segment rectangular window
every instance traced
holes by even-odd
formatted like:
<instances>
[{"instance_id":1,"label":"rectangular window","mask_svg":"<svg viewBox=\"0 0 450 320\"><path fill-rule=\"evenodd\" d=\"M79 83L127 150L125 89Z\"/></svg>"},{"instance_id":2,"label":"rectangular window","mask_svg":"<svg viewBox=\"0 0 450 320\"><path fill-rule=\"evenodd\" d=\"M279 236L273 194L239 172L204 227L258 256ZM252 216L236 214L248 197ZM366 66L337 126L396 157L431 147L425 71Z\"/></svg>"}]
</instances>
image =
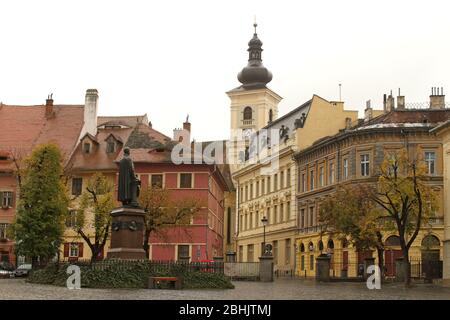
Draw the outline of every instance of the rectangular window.
<instances>
[{"instance_id":1,"label":"rectangular window","mask_svg":"<svg viewBox=\"0 0 450 320\"><path fill-rule=\"evenodd\" d=\"M91 144L89 143L84 143L83 146L83 152L86 153L90 153Z\"/></svg>"},{"instance_id":2,"label":"rectangular window","mask_svg":"<svg viewBox=\"0 0 450 320\"><path fill-rule=\"evenodd\" d=\"M82 178L73 178L72 181L72 195L78 196L81 195L82 191Z\"/></svg>"},{"instance_id":3,"label":"rectangular window","mask_svg":"<svg viewBox=\"0 0 450 320\"><path fill-rule=\"evenodd\" d=\"M253 199L253 183L251 183L250 186L250 199Z\"/></svg>"},{"instance_id":4,"label":"rectangular window","mask_svg":"<svg viewBox=\"0 0 450 320\"><path fill-rule=\"evenodd\" d=\"M314 255L310 255L310 270L314 270Z\"/></svg>"},{"instance_id":5,"label":"rectangular window","mask_svg":"<svg viewBox=\"0 0 450 320\"><path fill-rule=\"evenodd\" d=\"M304 228L305 226L305 209L301 209L300 212L300 228Z\"/></svg>"},{"instance_id":6,"label":"rectangular window","mask_svg":"<svg viewBox=\"0 0 450 320\"><path fill-rule=\"evenodd\" d=\"M286 187L288 187L288 189L291 185L291 169L289 168L287 169L286 180Z\"/></svg>"},{"instance_id":7,"label":"rectangular window","mask_svg":"<svg viewBox=\"0 0 450 320\"><path fill-rule=\"evenodd\" d=\"M284 187L284 171L281 171L280 176L280 188L283 189Z\"/></svg>"},{"instance_id":8,"label":"rectangular window","mask_svg":"<svg viewBox=\"0 0 450 320\"><path fill-rule=\"evenodd\" d=\"M13 207L13 192L9 191L2 191L4 192L0 192L0 198L1 204L3 208L9 208Z\"/></svg>"},{"instance_id":9,"label":"rectangular window","mask_svg":"<svg viewBox=\"0 0 450 320\"><path fill-rule=\"evenodd\" d=\"M344 159L343 160L343 177L345 181L348 177L348 159L346 158Z\"/></svg>"},{"instance_id":10,"label":"rectangular window","mask_svg":"<svg viewBox=\"0 0 450 320\"><path fill-rule=\"evenodd\" d=\"M192 174L190 173L181 173L180 176L180 188L192 188Z\"/></svg>"},{"instance_id":11,"label":"rectangular window","mask_svg":"<svg viewBox=\"0 0 450 320\"><path fill-rule=\"evenodd\" d=\"M302 190L300 191L305 192L306 192L306 177L304 173L302 175L302 180L301 182L302 186Z\"/></svg>"},{"instance_id":12,"label":"rectangular window","mask_svg":"<svg viewBox=\"0 0 450 320\"><path fill-rule=\"evenodd\" d=\"M152 174L151 177L151 185L152 187L161 188L163 187L163 175L161 174Z\"/></svg>"},{"instance_id":13,"label":"rectangular window","mask_svg":"<svg viewBox=\"0 0 450 320\"><path fill-rule=\"evenodd\" d=\"M314 170L311 170L310 173L310 190L314 190L315 183L314 178Z\"/></svg>"},{"instance_id":14,"label":"rectangular window","mask_svg":"<svg viewBox=\"0 0 450 320\"><path fill-rule=\"evenodd\" d=\"M335 168L334 163L330 163L329 166L329 184L334 184L335 180Z\"/></svg>"},{"instance_id":15,"label":"rectangular window","mask_svg":"<svg viewBox=\"0 0 450 320\"><path fill-rule=\"evenodd\" d=\"M264 195L265 193L265 181L263 178L261 181L261 194Z\"/></svg>"},{"instance_id":16,"label":"rectangular window","mask_svg":"<svg viewBox=\"0 0 450 320\"><path fill-rule=\"evenodd\" d=\"M267 177L267 193L270 193L271 191L271 178L269 177Z\"/></svg>"},{"instance_id":17,"label":"rectangular window","mask_svg":"<svg viewBox=\"0 0 450 320\"><path fill-rule=\"evenodd\" d=\"M75 210L70 210L66 219L66 223L65 223L67 228L74 228L76 226L77 218L77 211Z\"/></svg>"},{"instance_id":18,"label":"rectangular window","mask_svg":"<svg viewBox=\"0 0 450 320\"><path fill-rule=\"evenodd\" d=\"M280 222L283 222L284 220L284 204L282 204L284 203L280 204Z\"/></svg>"},{"instance_id":19,"label":"rectangular window","mask_svg":"<svg viewBox=\"0 0 450 320\"><path fill-rule=\"evenodd\" d=\"M301 257L301 270L305 270L305 257L303 254Z\"/></svg>"},{"instance_id":20,"label":"rectangular window","mask_svg":"<svg viewBox=\"0 0 450 320\"><path fill-rule=\"evenodd\" d=\"M190 251L189 253L190 247L189 245L178 245L177 260L181 262L189 262L190 256Z\"/></svg>"},{"instance_id":21,"label":"rectangular window","mask_svg":"<svg viewBox=\"0 0 450 320\"><path fill-rule=\"evenodd\" d=\"M0 239L7 239L7 232L9 225L10 224L4 223L0 223Z\"/></svg>"},{"instance_id":22,"label":"rectangular window","mask_svg":"<svg viewBox=\"0 0 450 320\"><path fill-rule=\"evenodd\" d=\"M243 216L241 213L240 218L240 231L243 231Z\"/></svg>"},{"instance_id":23,"label":"rectangular window","mask_svg":"<svg viewBox=\"0 0 450 320\"><path fill-rule=\"evenodd\" d=\"M244 221L244 230L247 230L248 228L248 214L245 214Z\"/></svg>"},{"instance_id":24,"label":"rectangular window","mask_svg":"<svg viewBox=\"0 0 450 320\"><path fill-rule=\"evenodd\" d=\"M253 212L250 212L250 217L249 228L252 229L253 229L253 220L254 222Z\"/></svg>"},{"instance_id":25,"label":"rectangular window","mask_svg":"<svg viewBox=\"0 0 450 320\"><path fill-rule=\"evenodd\" d=\"M107 144L106 152L109 153L114 153L115 151L115 142L113 141L108 141Z\"/></svg>"},{"instance_id":26,"label":"rectangular window","mask_svg":"<svg viewBox=\"0 0 450 320\"><path fill-rule=\"evenodd\" d=\"M245 188L245 201L248 201L249 199L248 189L248 185L246 185Z\"/></svg>"},{"instance_id":27,"label":"rectangular window","mask_svg":"<svg viewBox=\"0 0 450 320\"><path fill-rule=\"evenodd\" d=\"M435 152L425 152L425 161L427 169L427 173L431 175L435 174L435 167L436 157Z\"/></svg>"},{"instance_id":28,"label":"rectangular window","mask_svg":"<svg viewBox=\"0 0 450 320\"><path fill-rule=\"evenodd\" d=\"M290 201L288 201L286 205L286 221L289 221L290 219L291 210L290 205Z\"/></svg>"},{"instance_id":29,"label":"rectangular window","mask_svg":"<svg viewBox=\"0 0 450 320\"><path fill-rule=\"evenodd\" d=\"M266 218L267 220L267 224L271 224L270 209L270 207L268 207L267 210L267 214Z\"/></svg>"},{"instance_id":30,"label":"rectangular window","mask_svg":"<svg viewBox=\"0 0 450 320\"><path fill-rule=\"evenodd\" d=\"M70 246L69 257L79 257L79 244L77 243L71 243Z\"/></svg>"},{"instance_id":31,"label":"rectangular window","mask_svg":"<svg viewBox=\"0 0 450 320\"><path fill-rule=\"evenodd\" d=\"M274 219L274 223L278 223L279 222L278 219L278 206L276 205L274 205L273 213Z\"/></svg>"},{"instance_id":32,"label":"rectangular window","mask_svg":"<svg viewBox=\"0 0 450 320\"><path fill-rule=\"evenodd\" d=\"M322 187L324 186L324 168L323 166L319 168L319 186Z\"/></svg>"},{"instance_id":33,"label":"rectangular window","mask_svg":"<svg viewBox=\"0 0 450 320\"><path fill-rule=\"evenodd\" d=\"M256 197L259 197L260 188L259 190L260 187L259 186L259 181L257 181L256 184Z\"/></svg>"},{"instance_id":34,"label":"rectangular window","mask_svg":"<svg viewBox=\"0 0 450 320\"><path fill-rule=\"evenodd\" d=\"M314 208L312 205L309 209L309 226L313 226L314 224Z\"/></svg>"},{"instance_id":35,"label":"rectangular window","mask_svg":"<svg viewBox=\"0 0 450 320\"><path fill-rule=\"evenodd\" d=\"M254 246L255 245L251 244L249 246L248 244L247 251L247 262L254 262Z\"/></svg>"},{"instance_id":36,"label":"rectangular window","mask_svg":"<svg viewBox=\"0 0 450 320\"><path fill-rule=\"evenodd\" d=\"M370 161L369 154L363 154L361 155L360 156L361 174L361 176L369 176Z\"/></svg>"},{"instance_id":37,"label":"rectangular window","mask_svg":"<svg viewBox=\"0 0 450 320\"><path fill-rule=\"evenodd\" d=\"M278 189L278 174L275 174L274 177L274 191L277 191Z\"/></svg>"},{"instance_id":38,"label":"rectangular window","mask_svg":"<svg viewBox=\"0 0 450 320\"><path fill-rule=\"evenodd\" d=\"M291 239L286 239L285 242L285 264L288 265L290 264L291 254Z\"/></svg>"},{"instance_id":39,"label":"rectangular window","mask_svg":"<svg viewBox=\"0 0 450 320\"><path fill-rule=\"evenodd\" d=\"M242 202L243 202L244 198L243 200L243 187L240 188L239 201Z\"/></svg>"}]
</instances>

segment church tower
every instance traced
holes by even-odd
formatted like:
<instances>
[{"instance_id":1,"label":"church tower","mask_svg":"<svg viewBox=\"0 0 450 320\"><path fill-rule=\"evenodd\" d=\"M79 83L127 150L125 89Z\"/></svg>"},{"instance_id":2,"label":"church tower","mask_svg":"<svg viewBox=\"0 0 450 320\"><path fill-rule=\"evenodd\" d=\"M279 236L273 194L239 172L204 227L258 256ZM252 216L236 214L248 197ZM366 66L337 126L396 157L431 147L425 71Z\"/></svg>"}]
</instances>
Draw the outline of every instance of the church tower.
<instances>
[{"instance_id":1,"label":"church tower","mask_svg":"<svg viewBox=\"0 0 450 320\"><path fill-rule=\"evenodd\" d=\"M248 44L248 50L249 56L247 66L240 71L237 77L239 81L242 85L227 92L231 102L231 126L232 136L241 131L244 133L250 130L257 131L264 127L271 121L275 120L278 115L278 104L282 98L277 94L266 86L272 79L272 73L262 64L262 42L258 37L256 30L257 25L255 22L254 26L255 30L252 38Z\"/></svg>"}]
</instances>

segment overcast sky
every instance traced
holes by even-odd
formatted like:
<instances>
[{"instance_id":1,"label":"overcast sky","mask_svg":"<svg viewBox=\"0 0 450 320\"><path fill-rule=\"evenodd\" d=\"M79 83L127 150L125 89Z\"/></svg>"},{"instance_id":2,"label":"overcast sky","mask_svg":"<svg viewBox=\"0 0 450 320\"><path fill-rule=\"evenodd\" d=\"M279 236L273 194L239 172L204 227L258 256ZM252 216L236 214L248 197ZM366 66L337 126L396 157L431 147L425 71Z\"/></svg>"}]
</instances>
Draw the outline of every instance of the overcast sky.
<instances>
[{"instance_id":1,"label":"overcast sky","mask_svg":"<svg viewBox=\"0 0 450 320\"><path fill-rule=\"evenodd\" d=\"M227 139L229 135L229 100L225 92L239 85L236 75L247 63L247 44L253 33L253 21L255 14L258 22L258 34L263 43L263 62L274 75L269 87L283 97L278 114L284 114L317 94L329 100L339 100L338 84L342 82L342 95L346 108L364 110L366 100L372 99L372 106L382 108L382 94L400 87L408 102L427 102L432 86L444 87L444 93L450 92L450 6L447 1L245 1L222 0L208 1L92 1L0 1L0 101L7 104L42 104L51 92L57 104L83 104L86 88L98 88L100 96L99 115L130 115L147 113L155 128L171 137L173 128L179 127L189 113L195 140Z\"/></svg>"}]
</instances>

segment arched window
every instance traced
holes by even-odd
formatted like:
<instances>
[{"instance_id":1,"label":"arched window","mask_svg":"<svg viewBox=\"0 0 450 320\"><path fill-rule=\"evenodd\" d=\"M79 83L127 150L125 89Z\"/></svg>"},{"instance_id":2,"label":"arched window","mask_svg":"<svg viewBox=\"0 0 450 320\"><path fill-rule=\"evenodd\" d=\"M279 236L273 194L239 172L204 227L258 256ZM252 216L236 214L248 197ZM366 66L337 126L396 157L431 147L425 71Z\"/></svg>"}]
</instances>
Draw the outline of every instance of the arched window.
<instances>
[{"instance_id":1,"label":"arched window","mask_svg":"<svg viewBox=\"0 0 450 320\"><path fill-rule=\"evenodd\" d=\"M327 248L332 249L334 249L334 243L332 239L329 239L327 244Z\"/></svg>"},{"instance_id":2,"label":"arched window","mask_svg":"<svg viewBox=\"0 0 450 320\"><path fill-rule=\"evenodd\" d=\"M400 246L400 240L398 236L394 235L389 237L388 237L385 242L385 246Z\"/></svg>"},{"instance_id":3,"label":"arched window","mask_svg":"<svg viewBox=\"0 0 450 320\"><path fill-rule=\"evenodd\" d=\"M252 108L248 106L244 108L243 117L244 120L252 120Z\"/></svg>"},{"instance_id":4,"label":"arched window","mask_svg":"<svg viewBox=\"0 0 450 320\"><path fill-rule=\"evenodd\" d=\"M305 252L305 247L303 243L301 243L300 246L300 252L303 252L301 253Z\"/></svg>"},{"instance_id":5,"label":"arched window","mask_svg":"<svg viewBox=\"0 0 450 320\"><path fill-rule=\"evenodd\" d=\"M314 246L312 242L310 242L308 246L309 251L314 251Z\"/></svg>"},{"instance_id":6,"label":"arched window","mask_svg":"<svg viewBox=\"0 0 450 320\"><path fill-rule=\"evenodd\" d=\"M422 247L427 248L439 247L440 245L440 241L436 236L432 235L428 235L424 237L421 243Z\"/></svg>"}]
</instances>

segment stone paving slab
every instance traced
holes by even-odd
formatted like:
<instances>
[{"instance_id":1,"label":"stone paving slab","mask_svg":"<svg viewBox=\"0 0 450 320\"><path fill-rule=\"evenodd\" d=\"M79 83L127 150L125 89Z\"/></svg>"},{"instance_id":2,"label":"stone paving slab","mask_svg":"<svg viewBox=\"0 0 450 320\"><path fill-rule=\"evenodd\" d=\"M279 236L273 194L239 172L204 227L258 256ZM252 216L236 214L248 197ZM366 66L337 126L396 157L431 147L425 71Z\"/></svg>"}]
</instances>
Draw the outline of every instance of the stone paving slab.
<instances>
[{"instance_id":1,"label":"stone paving slab","mask_svg":"<svg viewBox=\"0 0 450 320\"><path fill-rule=\"evenodd\" d=\"M327 300L340 299L361 300L386 299L390 300L413 299L429 299L450 300L450 288L427 284L421 284L409 289L405 289L402 284L387 284L382 286L381 290L368 290L364 283L317 283L313 280L287 279L279 279L271 283L234 281L235 289L219 290L169 290L129 289L93 289L83 288L79 290L70 290L66 288L46 285L31 284L22 279L0 279L0 299L83 299L87 300L94 299L121 300L126 299L149 300L176 300L180 299L209 300L260 300L275 299L300 300L323 299Z\"/></svg>"}]
</instances>

